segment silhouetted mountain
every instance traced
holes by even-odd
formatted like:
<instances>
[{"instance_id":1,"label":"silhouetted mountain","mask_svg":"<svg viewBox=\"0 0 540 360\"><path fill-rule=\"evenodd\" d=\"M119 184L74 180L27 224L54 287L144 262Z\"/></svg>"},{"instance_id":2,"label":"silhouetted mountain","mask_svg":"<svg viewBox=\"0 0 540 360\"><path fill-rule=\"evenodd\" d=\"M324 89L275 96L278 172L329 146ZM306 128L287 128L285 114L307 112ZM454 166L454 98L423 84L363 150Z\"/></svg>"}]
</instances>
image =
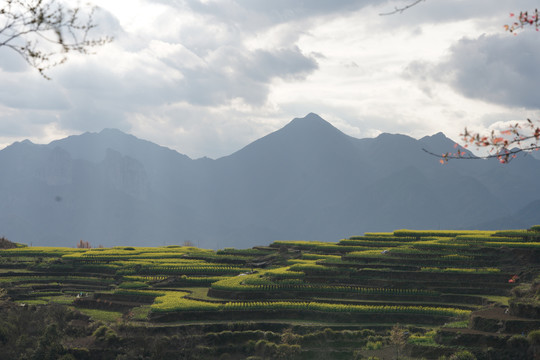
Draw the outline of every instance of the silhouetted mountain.
<instances>
[{"instance_id":1,"label":"silhouetted mountain","mask_svg":"<svg viewBox=\"0 0 540 360\"><path fill-rule=\"evenodd\" d=\"M470 225L473 227L479 229L507 229L512 228L519 229L528 228L533 223L538 223L540 218L540 200L534 200L519 210L512 214L499 217L493 220L482 223Z\"/></svg>"},{"instance_id":2,"label":"silhouetted mountain","mask_svg":"<svg viewBox=\"0 0 540 360\"><path fill-rule=\"evenodd\" d=\"M0 152L0 168L4 169L0 182L0 234L14 241L33 244L74 246L81 238L95 245L160 245L190 241L202 247L248 247L285 239L298 239L332 241L369 231L388 231L398 228L521 228L540 223L540 214L536 211L540 197L540 161L530 156L522 156L507 165L501 165L495 160L460 160L443 165L421 148L437 153L452 151L454 142L440 133L417 140L399 134L382 134L373 139L358 139L346 135L315 114L309 114L223 158L194 160L177 152L113 129L73 136L42 146L26 141L15 143Z\"/></svg>"}]
</instances>

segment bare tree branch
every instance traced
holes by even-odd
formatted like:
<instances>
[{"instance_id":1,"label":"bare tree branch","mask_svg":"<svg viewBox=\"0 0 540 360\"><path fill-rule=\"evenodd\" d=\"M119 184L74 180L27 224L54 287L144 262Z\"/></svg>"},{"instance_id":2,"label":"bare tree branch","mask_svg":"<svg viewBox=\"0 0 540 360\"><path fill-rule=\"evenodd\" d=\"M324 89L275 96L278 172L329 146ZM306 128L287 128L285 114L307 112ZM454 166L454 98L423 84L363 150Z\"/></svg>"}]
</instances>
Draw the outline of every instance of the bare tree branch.
<instances>
[{"instance_id":1,"label":"bare tree branch","mask_svg":"<svg viewBox=\"0 0 540 360\"><path fill-rule=\"evenodd\" d=\"M425 0L417 0L412 3L401 8L395 7L393 11L385 13L381 13L378 15L382 16L386 16L391 15L398 13L402 13L406 10L416 5Z\"/></svg>"},{"instance_id":2,"label":"bare tree branch","mask_svg":"<svg viewBox=\"0 0 540 360\"><path fill-rule=\"evenodd\" d=\"M480 159L497 158L501 163L505 164L516 158L516 154L523 152L536 151L540 150L540 126L536 127L534 123L528 118L526 123L511 125L506 129L498 132L492 131L490 135L482 135L478 133L471 133L465 128L464 133L460 135L465 143L465 148L472 144L480 148L482 147L490 149L490 154L485 156L473 156L465 151L461 151L457 143L453 146L458 149L455 153L449 152L439 155L425 149L423 149L426 153L439 158L442 165L452 159L462 159L471 160Z\"/></svg>"},{"instance_id":3,"label":"bare tree branch","mask_svg":"<svg viewBox=\"0 0 540 360\"><path fill-rule=\"evenodd\" d=\"M28 64L36 69L44 78L49 79L45 71L66 61L68 52L75 52L87 55L92 47L101 46L113 40L111 37L102 37L95 39L89 39L89 32L98 26L94 23L95 6L83 11L79 8L66 8L56 0L6 0L0 8L0 47L4 46L18 53Z\"/></svg>"},{"instance_id":4,"label":"bare tree branch","mask_svg":"<svg viewBox=\"0 0 540 360\"><path fill-rule=\"evenodd\" d=\"M463 151L459 151L455 153L450 152L442 154L437 154L430 151L424 148L421 149L427 153L440 159L445 162L449 161L450 159L469 160L474 160L496 158L503 163L507 163L511 161L511 159L515 158L515 154L526 151L535 151L540 149L540 146L530 146L532 147L520 148L516 148L502 154L492 154L484 156L475 156L470 154ZM509 156L508 160L504 160L506 156Z\"/></svg>"},{"instance_id":5,"label":"bare tree branch","mask_svg":"<svg viewBox=\"0 0 540 360\"><path fill-rule=\"evenodd\" d=\"M518 29L522 29L526 26L530 26L535 27L536 31L540 31L540 24L539 13L537 9L530 14L526 11L520 13L516 20L512 24L508 25L503 25L505 30L516 35ZM513 17L516 15L512 12L509 17Z\"/></svg>"}]
</instances>

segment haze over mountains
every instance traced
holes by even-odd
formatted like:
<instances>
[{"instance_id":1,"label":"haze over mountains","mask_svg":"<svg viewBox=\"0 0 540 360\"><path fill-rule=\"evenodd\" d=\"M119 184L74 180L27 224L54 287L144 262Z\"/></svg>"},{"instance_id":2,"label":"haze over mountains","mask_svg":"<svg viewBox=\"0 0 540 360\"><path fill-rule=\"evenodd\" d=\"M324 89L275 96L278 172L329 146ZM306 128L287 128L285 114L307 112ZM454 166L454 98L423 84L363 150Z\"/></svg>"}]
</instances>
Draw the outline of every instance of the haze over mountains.
<instances>
[{"instance_id":1,"label":"haze over mountains","mask_svg":"<svg viewBox=\"0 0 540 360\"><path fill-rule=\"evenodd\" d=\"M267 244L275 240L310 240L333 241L370 231L389 231L400 228L428 229L499 228L526 228L540 222L540 161L531 156L521 156L504 166L493 160L469 160L453 161L443 166L433 157L423 152L422 147L440 154L453 149L453 142L441 133L418 140L402 135L384 134L372 139L357 139L346 135L315 114L309 114L227 156L214 160L206 158L194 160L177 152L113 129L73 136L44 145L37 145L27 141L16 143L0 151L0 235L13 241L36 245L74 246L81 238L95 246L181 244L188 240L202 248L247 247Z\"/></svg>"}]
</instances>

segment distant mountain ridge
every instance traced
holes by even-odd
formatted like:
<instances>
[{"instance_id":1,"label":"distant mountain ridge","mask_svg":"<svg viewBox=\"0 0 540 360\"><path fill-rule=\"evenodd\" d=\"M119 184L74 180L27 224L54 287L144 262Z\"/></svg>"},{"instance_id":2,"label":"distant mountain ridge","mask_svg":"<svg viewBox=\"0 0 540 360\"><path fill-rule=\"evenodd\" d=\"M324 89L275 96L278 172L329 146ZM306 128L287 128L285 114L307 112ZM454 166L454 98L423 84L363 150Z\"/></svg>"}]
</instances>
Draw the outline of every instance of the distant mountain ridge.
<instances>
[{"instance_id":1,"label":"distant mountain ridge","mask_svg":"<svg viewBox=\"0 0 540 360\"><path fill-rule=\"evenodd\" d=\"M369 231L388 231L398 228L433 229L496 228L521 228L540 223L540 209L536 206L540 200L540 161L530 156L519 157L506 166L490 160L453 161L443 166L421 148L443 153L452 149L453 142L441 133L418 140L400 134L381 134L377 138L359 139L346 135L315 114L309 114L229 155L215 160L205 158L194 160L175 151L112 129L65 138L46 145L37 145L27 141L15 143L0 151L0 168L4 170L0 182L0 235L13 241L37 245L74 246L81 238L95 246L180 244L186 240L205 248L248 247L289 239L332 241Z\"/></svg>"}]
</instances>

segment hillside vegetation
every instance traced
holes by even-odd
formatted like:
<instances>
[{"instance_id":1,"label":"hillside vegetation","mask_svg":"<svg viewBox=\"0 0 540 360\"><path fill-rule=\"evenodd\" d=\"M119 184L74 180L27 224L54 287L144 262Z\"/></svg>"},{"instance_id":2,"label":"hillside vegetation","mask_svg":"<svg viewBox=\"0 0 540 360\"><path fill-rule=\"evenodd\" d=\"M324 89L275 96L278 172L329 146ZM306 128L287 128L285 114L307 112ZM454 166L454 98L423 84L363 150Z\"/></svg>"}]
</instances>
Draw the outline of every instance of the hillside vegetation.
<instances>
[{"instance_id":1,"label":"hillside vegetation","mask_svg":"<svg viewBox=\"0 0 540 360\"><path fill-rule=\"evenodd\" d=\"M145 359L359 359L366 358L455 359L467 352L478 359L533 359L540 351L540 225L527 230L489 231L431 231L397 230L392 233L368 233L332 243L303 241L276 241L270 245L246 249L205 250L187 246L94 248L17 247L0 250L0 343L6 358Z\"/></svg>"}]
</instances>

